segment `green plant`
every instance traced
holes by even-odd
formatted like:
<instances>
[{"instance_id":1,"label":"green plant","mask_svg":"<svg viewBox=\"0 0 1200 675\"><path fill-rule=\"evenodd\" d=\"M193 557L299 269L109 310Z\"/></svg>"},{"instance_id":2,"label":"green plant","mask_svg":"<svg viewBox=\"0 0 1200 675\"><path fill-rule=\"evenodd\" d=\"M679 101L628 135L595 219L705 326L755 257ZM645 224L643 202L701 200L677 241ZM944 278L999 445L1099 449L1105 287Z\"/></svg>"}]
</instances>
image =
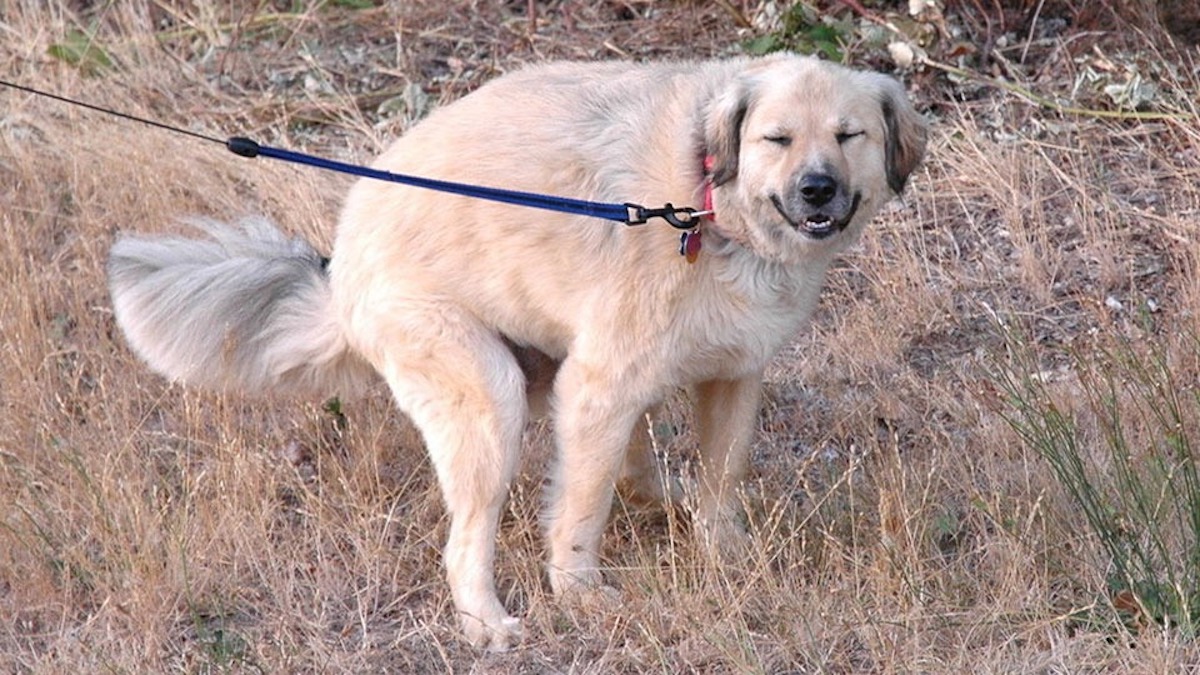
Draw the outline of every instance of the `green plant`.
<instances>
[{"instance_id":1,"label":"green plant","mask_svg":"<svg viewBox=\"0 0 1200 675\"><path fill-rule=\"evenodd\" d=\"M1112 606L1138 624L1152 620L1194 637L1200 629L1200 477L1193 440L1200 415L1200 392L1180 381L1163 346L1152 344L1143 350L1125 341L1090 358L1075 357L1078 378L1077 398L1068 401L1062 391L1053 392L1028 356L1029 348L1022 344L1009 344L1016 357L1011 367L1002 371L1000 379L1008 396L1004 418L1031 448L1044 458L1081 513L1111 564L1106 574ZM1200 348L1200 341L1191 339L1190 349Z\"/></svg>"},{"instance_id":2,"label":"green plant","mask_svg":"<svg viewBox=\"0 0 1200 675\"><path fill-rule=\"evenodd\" d=\"M806 3L798 2L785 12L779 29L771 33L753 38L743 44L748 53L760 55L782 50L788 50L809 54L816 54L835 62L843 62L843 50L847 35L853 32L853 22L846 20L839 20L828 14L822 14Z\"/></svg>"},{"instance_id":3,"label":"green plant","mask_svg":"<svg viewBox=\"0 0 1200 675\"><path fill-rule=\"evenodd\" d=\"M110 55L96 40L94 31L85 32L72 28L65 35L61 41L51 44L47 49L47 53L50 57L76 67L86 74L95 75L114 69L114 61Z\"/></svg>"}]
</instances>

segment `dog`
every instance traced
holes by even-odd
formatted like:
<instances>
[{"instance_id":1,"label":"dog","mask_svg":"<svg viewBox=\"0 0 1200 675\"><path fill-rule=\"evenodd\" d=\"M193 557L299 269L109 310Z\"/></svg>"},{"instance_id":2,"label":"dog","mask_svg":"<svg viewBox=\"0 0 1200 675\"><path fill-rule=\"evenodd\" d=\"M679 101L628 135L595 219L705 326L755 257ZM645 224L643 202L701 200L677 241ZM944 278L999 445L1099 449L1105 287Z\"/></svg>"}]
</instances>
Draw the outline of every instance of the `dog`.
<instances>
[{"instance_id":1,"label":"dog","mask_svg":"<svg viewBox=\"0 0 1200 675\"><path fill-rule=\"evenodd\" d=\"M637 423L673 390L691 387L701 458L690 506L699 533L721 545L744 537L736 493L748 465L764 367L812 314L829 264L856 239L881 206L901 191L925 152L927 129L899 82L793 53L762 57L654 64L556 63L527 67L492 81L416 124L379 157L374 168L471 184L617 203L711 205L714 213L699 220L685 256L680 254L680 233L658 222L634 227L363 179L347 194L330 259L261 218L236 227L207 221L200 238L121 236L112 247L108 270L115 317L133 350L153 369L175 380L221 390L345 393L382 375L401 410L422 432L451 520L444 556L447 579L463 630L474 645L502 651L521 639L521 626L497 598L492 570L498 525L531 411L548 406L557 450L544 514L550 587L560 597L603 588L599 547L617 482L623 480L653 499L673 496Z\"/></svg>"}]
</instances>

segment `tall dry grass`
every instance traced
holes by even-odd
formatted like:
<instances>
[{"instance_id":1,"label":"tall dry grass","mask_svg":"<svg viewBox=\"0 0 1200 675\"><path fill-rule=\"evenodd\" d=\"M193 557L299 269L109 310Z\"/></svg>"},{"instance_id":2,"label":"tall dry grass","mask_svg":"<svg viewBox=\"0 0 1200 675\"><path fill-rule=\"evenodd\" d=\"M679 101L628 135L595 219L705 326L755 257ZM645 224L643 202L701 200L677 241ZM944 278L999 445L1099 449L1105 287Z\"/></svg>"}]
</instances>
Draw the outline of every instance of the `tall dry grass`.
<instances>
[{"instance_id":1,"label":"tall dry grass","mask_svg":"<svg viewBox=\"0 0 1200 675\"><path fill-rule=\"evenodd\" d=\"M417 435L381 393L344 403L345 425L319 401L245 399L181 390L152 375L126 350L113 323L102 276L106 250L118 230L167 230L178 215L266 213L290 230L327 244L345 178L230 157L222 149L11 91L0 92L0 393L0 670L15 672L1097 672L1180 672L1200 667L1200 653L1188 637L1124 613L1106 583L1111 561L1048 466L1007 423L997 372L1018 365L1065 402L1079 400L1079 358L1099 358L1111 337L1160 343L1188 387L1197 377L1193 344L1173 336L1196 329L1200 138L1193 121L1144 124L1062 118L999 95L970 102L925 101L936 113L930 159L905 196L834 272L819 315L771 367L746 504L754 532L754 557L740 568L709 565L690 542L686 517L619 503L603 547L611 578L623 591L621 604L576 612L558 605L544 587L537 519L547 433L531 429L526 470L514 488L500 540L499 576L509 607L526 617L527 642L510 654L481 656L459 644L438 555L446 523ZM542 14L539 34L524 34L520 14L472 18L467 3L404 3L368 10L313 2L295 11L185 3L45 3L17 0L0 9L0 70L5 78L219 135L246 130L270 142L363 160L410 121L416 83L434 105L521 61L543 58L674 54L646 39L652 30L704 31L708 52L738 38L722 9L658 3L654 20L621 22L577 8L571 33L558 15ZM682 399L654 431L666 460L685 470L693 439ZM89 34L115 66L93 72L47 52L74 33ZM388 72L401 111L379 114L354 92L353 77L376 77ZM1195 91L1200 80L1184 68L1164 87ZM1023 346L1005 339L1014 329L1029 337Z\"/></svg>"}]
</instances>

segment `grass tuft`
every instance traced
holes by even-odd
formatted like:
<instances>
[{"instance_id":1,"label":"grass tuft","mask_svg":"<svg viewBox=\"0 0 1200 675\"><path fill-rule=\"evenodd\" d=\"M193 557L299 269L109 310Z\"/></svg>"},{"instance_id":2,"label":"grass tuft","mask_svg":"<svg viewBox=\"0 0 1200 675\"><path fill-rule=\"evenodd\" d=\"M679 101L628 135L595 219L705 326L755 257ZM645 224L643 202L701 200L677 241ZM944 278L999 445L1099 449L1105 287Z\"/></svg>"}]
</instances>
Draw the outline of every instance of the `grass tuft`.
<instances>
[{"instance_id":1,"label":"grass tuft","mask_svg":"<svg viewBox=\"0 0 1200 675\"><path fill-rule=\"evenodd\" d=\"M999 374L1009 401L1004 417L1027 444L1046 461L1103 549L1109 604L1137 629L1152 621L1194 639L1200 626L1200 479L1196 447L1200 409L1200 389L1177 374L1163 347L1153 342L1143 346L1122 341L1084 357L1076 355L1077 386L1066 392L1051 392L1046 376L1033 369L1027 344L1013 343L1014 367ZM1194 335L1190 340L1192 349L1200 346Z\"/></svg>"}]
</instances>

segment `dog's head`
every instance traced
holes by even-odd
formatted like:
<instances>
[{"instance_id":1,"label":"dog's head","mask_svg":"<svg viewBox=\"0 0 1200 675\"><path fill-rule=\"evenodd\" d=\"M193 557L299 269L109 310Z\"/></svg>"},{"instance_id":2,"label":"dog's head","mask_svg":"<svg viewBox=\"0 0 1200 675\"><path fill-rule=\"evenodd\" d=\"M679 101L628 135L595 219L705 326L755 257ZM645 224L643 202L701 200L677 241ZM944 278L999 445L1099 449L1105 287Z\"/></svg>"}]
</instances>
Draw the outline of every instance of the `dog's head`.
<instances>
[{"instance_id":1,"label":"dog's head","mask_svg":"<svg viewBox=\"0 0 1200 675\"><path fill-rule=\"evenodd\" d=\"M782 262L796 262L845 247L889 198L901 192L925 151L926 127L895 80L882 74L855 71L812 58L785 54L751 61L712 102L707 112L705 135L708 154L712 155L718 224L732 238L748 243L761 257Z\"/></svg>"}]
</instances>

